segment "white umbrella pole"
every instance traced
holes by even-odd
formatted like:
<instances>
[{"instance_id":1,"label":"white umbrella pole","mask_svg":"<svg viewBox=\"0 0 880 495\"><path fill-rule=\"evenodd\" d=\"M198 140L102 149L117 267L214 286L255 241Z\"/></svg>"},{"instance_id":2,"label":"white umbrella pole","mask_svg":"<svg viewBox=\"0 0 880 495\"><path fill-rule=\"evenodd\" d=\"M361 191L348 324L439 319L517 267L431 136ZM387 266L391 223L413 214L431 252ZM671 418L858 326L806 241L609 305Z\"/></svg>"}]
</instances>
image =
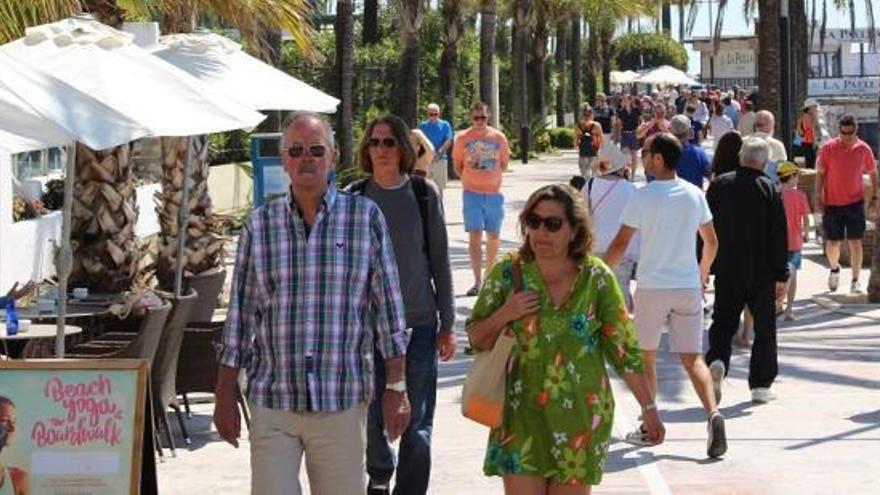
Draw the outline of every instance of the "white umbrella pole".
<instances>
[{"instance_id":1,"label":"white umbrella pole","mask_svg":"<svg viewBox=\"0 0 880 495\"><path fill-rule=\"evenodd\" d=\"M57 253L56 262L56 269L58 277L58 312L56 336L56 347L55 354L57 358L63 358L65 350L65 337L68 279L72 269L72 252L70 242L72 218L72 209L75 178L76 142L70 144L67 154L64 189L64 199L62 215L62 230L61 245Z\"/></svg>"},{"instance_id":2,"label":"white umbrella pole","mask_svg":"<svg viewBox=\"0 0 880 495\"><path fill-rule=\"evenodd\" d=\"M176 298L181 298L183 266L183 261L185 254L185 243L189 212L188 204L189 200L189 174L192 167L193 143L193 136L186 137L187 152L184 167L184 176L182 186L182 190L181 203L179 208L178 219L177 257L175 267L174 293Z\"/></svg>"}]
</instances>

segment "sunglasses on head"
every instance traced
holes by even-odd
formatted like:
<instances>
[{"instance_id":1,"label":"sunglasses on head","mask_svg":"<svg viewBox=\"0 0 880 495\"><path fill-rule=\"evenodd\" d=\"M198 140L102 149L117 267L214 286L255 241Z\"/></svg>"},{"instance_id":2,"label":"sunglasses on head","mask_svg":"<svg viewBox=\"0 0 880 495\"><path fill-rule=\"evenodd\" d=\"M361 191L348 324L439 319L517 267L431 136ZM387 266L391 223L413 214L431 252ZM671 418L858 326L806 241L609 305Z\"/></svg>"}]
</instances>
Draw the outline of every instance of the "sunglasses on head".
<instances>
[{"instance_id":1,"label":"sunglasses on head","mask_svg":"<svg viewBox=\"0 0 880 495\"><path fill-rule=\"evenodd\" d=\"M388 137L383 139L375 138L369 138L368 143L369 147L378 147L381 145L389 149L397 147L398 141L394 138Z\"/></svg>"},{"instance_id":2,"label":"sunglasses on head","mask_svg":"<svg viewBox=\"0 0 880 495\"><path fill-rule=\"evenodd\" d=\"M543 223L548 232L554 233L560 230L564 222L563 218L556 216L542 217L534 213L531 213L525 217L525 222L528 228L532 230L538 230Z\"/></svg>"},{"instance_id":3,"label":"sunglasses on head","mask_svg":"<svg viewBox=\"0 0 880 495\"><path fill-rule=\"evenodd\" d=\"M299 158L304 156L307 151L309 156L319 158L324 156L327 150L324 145L311 145L307 147L299 145L293 145L287 149L288 155L293 158Z\"/></svg>"}]
</instances>

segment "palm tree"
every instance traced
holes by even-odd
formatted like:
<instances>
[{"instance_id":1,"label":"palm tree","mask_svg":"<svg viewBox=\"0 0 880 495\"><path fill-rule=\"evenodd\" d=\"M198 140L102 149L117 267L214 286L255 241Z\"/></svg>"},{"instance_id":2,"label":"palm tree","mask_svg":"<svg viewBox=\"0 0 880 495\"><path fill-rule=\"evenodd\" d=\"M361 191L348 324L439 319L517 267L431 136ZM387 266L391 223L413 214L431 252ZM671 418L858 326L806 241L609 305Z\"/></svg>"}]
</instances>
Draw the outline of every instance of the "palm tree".
<instances>
[{"instance_id":1,"label":"palm tree","mask_svg":"<svg viewBox=\"0 0 880 495\"><path fill-rule=\"evenodd\" d=\"M587 25L588 32L587 49L587 60L585 66L586 70L585 89L587 96L587 102L593 105L596 101L597 89L596 77L597 69L601 67L599 56L600 41L599 40L599 22L589 22Z\"/></svg>"},{"instance_id":2,"label":"palm tree","mask_svg":"<svg viewBox=\"0 0 880 495\"><path fill-rule=\"evenodd\" d=\"M760 91L760 96L758 103L761 108L768 110L775 115L780 115L782 106L780 90L781 82L779 18L779 0L759 0L758 5L759 10L758 29L758 35L760 42L760 47L758 57L758 79Z\"/></svg>"},{"instance_id":3,"label":"palm tree","mask_svg":"<svg viewBox=\"0 0 880 495\"><path fill-rule=\"evenodd\" d=\"M399 65L399 74L395 100L395 113L403 119L409 126L414 127L418 121L418 111L420 79L419 69L420 63L420 43L419 32L422 22L424 4L423 0L397 0L397 6L399 10L401 39L400 44L401 55Z\"/></svg>"},{"instance_id":4,"label":"palm tree","mask_svg":"<svg viewBox=\"0 0 880 495\"><path fill-rule=\"evenodd\" d=\"M512 75L512 95L513 101L511 107L513 111L513 132L519 132L529 124L528 109L527 69L529 9L528 0L515 0L513 7L513 41L511 61ZM525 149L527 143L521 142L521 146Z\"/></svg>"},{"instance_id":5,"label":"palm tree","mask_svg":"<svg viewBox=\"0 0 880 495\"><path fill-rule=\"evenodd\" d=\"M547 47L549 36L549 24L548 20L550 7L548 0L541 0L534 3L534 21L532 25L532 39L530 45L530 80L529 85L532 89L531 108L539 116L542 124L547 120L547 105L545 93L545 66L547 54Z\"/></svg>"},{"instance_id":6,"label":"palm tree","mask_svg":"<svg viewBox=\"0 0 880 495\"><path fill-rule=\"evenodd\" d=\"M354 69L353 8L351 0L337 0L337 6L334 30L336 41L335 79L336 94L340 101L336 116L337 122L338 167L340 171L353 168L353 89Z\"/></svg>"},{"instance_id":7,"label":"palm tree","mask_svg":"<svg viewBox=\"0 0 880 495\"><path fill-rule=\"evenodd\" d=\"M208 182L207 141L205 136L191 137L162 137L162 191L157 206L157 215L161 226L159 238L159 255L156 261L156 274L160 287L169 290L174 286L174 268L177 262L179 233L185 232L183 271L185 276L197 275L221 268L225 252L223 239L219 232L221 227L213 212L213 207L207 186ZM167 33L189 33L195 31L199 14L210 12L231 25L239 26L243 36L255 46L263 57L270 59L281 54L274 43L281 40L277 29L291 30L295 38L301 40L307 39L311 28L305 20L306 4L301 0L287 1L275 0L230 2L225 0L203 0L200 4L187 0L161 0L159 7L162 17L162 32ZM187 206L188 218L185 230L181 229L179 217L185 180L190 183ZM191 147L192 166L188 178L184 174L188 142Z\"/></svg>"},{"instance_id":8,"label":"palm tree","mask_svg":"<svg viewBox=\"0 0 880 495\"><path fill-rule=\"evenodd\" d=\"M481 100L490 106L493 115L497 115L498 108L491 108L493 101L494 75L495 36L496 28L496 17L497 9L496 0L481 0L480 17L480 53L479 76L479 96Z\"/></svg>"},{"instance_id":9,"label":"palm tree","mask_svg":"<svg viewBox=\"0 0 880 495\"><path fill-rule=\"evenodd\" d=\"M574 110L575 120L579 117L581 105L582 86L581 75L581 26L582 20L580 12L578 11L571 20L571 43L569 47L571 62L571 71L572 75L571 82L571 89L572 93L571 98L572 105Z\"/></svg>"},{"instance_id":10,"label":"palm tree","mask_svg":"<svg viewBox=\"0 0 880 495\"><path fill-rule=\"evenodd\" d=\"M363 45L369 45L377 43L379 40L379 23L378 19L379 7L378 0L364 0L362 28L362 41Z\"/></svg>"},{"instance_id":11,"label":"palm tree","mask_svg":"<svg viewBox=\"0 0 880 495\"><path fill-rule=\"evenodd\" d=\"M440 7L444 22L441 38L443 46L440 69L440 87L443 100L443 115L454 126L455 120L456 96L458 73L458 44L464 30L463 7L463 0L443 0Z\"/></svg>"}]
</instances>

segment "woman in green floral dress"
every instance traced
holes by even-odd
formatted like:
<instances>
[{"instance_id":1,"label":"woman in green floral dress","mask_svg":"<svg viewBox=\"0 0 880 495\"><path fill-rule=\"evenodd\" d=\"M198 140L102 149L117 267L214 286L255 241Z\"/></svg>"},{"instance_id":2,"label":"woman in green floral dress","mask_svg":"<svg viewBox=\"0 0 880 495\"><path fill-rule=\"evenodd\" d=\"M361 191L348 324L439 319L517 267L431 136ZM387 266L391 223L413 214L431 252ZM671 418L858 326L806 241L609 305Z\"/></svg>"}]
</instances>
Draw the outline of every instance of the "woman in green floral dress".
<instances>
[{"instance_id":1,"label":"woman in green floral dress","mask_svg":"<svg viewBox=\"0 0 880 495\"><path fill-rule=\"evenodd\" d=\"M541 188L530 197L520 217L520 229L525 242L517 254L505 256L490 271L466 326L470 341L479 350L491 349L499 334L509 325L517 339L509 360L503 425L490 433L484 468L485 475L502 475L506 494L588 494L591 486L600 482L613 422L614 402L604 363L610 362L641 404L650 441L661 443L665 432L651 398L642 365L637 338L613 273L600 259L589 255L591 240L589 216L583 198L567 185L552 185ZM514 293L514 263L520 263L524 291Z\"/></svg>"}]
</instances>

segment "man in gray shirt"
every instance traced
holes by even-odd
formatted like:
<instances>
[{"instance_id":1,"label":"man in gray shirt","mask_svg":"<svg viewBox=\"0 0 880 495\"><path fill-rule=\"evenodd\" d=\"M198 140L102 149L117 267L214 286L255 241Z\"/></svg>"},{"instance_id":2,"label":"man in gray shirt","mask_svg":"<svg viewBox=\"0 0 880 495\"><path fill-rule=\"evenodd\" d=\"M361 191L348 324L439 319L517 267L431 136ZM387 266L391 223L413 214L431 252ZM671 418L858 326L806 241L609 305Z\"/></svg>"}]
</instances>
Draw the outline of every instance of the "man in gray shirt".
<instances>
[{"instance_id":1,"label":"man in gray shirt","mask_svg":"<svg viewBox=\"0 0 880 495\"><path fill-rule=\"evenodd\" d=\"M446 227L439 195L433 182L410 174L417 159L408 137L409 131L402 120L391 115L374 120L368 125L358 152L360 167L372 177L353 184L349 189L352 193L360 193L374 201L383 213L394 247L404 302L407 326L412 329L407 355L405 388L411 404L411 421L401 438L394 493L409 494L423 494L427 492L430 475L430 443L436 394L438 354L445 361L453 356L456 344L453 328L455 317ZM390 493L390 481L395 470L394 456L383 428L380 404L374 402L370 409L367 428L367 469L370 479L368 493ZM401 386L387 383L382 369L376 369L376 390Z\"/></svg>"}]
</instances>

